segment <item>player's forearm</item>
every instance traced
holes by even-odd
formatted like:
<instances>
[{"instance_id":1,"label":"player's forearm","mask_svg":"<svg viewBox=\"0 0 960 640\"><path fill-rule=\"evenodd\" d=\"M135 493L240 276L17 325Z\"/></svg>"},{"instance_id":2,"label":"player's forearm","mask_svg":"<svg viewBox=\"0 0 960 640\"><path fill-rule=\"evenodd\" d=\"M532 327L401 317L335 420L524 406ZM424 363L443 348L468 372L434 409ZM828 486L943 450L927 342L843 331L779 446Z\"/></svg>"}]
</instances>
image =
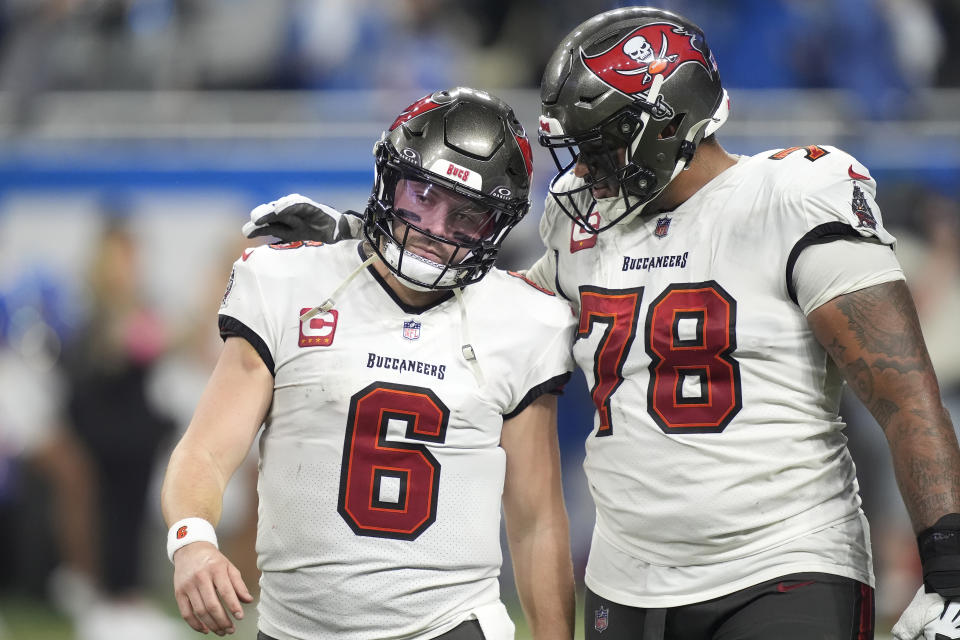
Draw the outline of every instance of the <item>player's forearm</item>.
<instances>
[{"instance_id":1,"label":"player's forearm","mask_svg":"<svg viewBox=\"0 0 960 640\"><path fill-rule=\"evenodd\" d=\"M168 526L184 518L191 517L203 518L216 526L221 514L223 493L229 477L224 478L217 463L207 451L195 446L185 439L179 443L172 455L166 471L161 492L161 503L163 516Z\"/></svg>"},{"instance_id":2,"label":"player's forearm","mask_svg":"<svg viewBox=\"0 0 960 640\"><path fill-rule=\"evenodd\" d=\"M918 532L930 526L946 513L960 512L960 450L948 415L942 406L937 381L925 347L913 303L905 283L898 281L875 286L841 296L813 311L808 318L815 333L844 375L851 388L876 419L883 430L891 448L897 480L914 526Z\"/></svg>"},{"instance_id":3,"label":"player's forearm","mask_svg":"<svg viewBox=\"0 0 960 640\"><path fill-rule=\"evenodd\" d=\"M951 513L960 513L960 449L947 412L939 403L928 402L897 413L899 419L891 419L884 431L891 448L894 469L901 494L917 533L932 525L942 516Z\"/></svg>"},{"instance_id":4,"label":"player's forearm","mask_svg":"<svg viewBox=\"0 0 960 640\"><path fill-rule=\"evenodd\" d=\"M245 458L272 400L273 377L254 348L245 339L230 337L227 341L198 404L190 425L171 456L164 481L161 500L164 517L170 525L183 517L201 517L215 524L219 519L223 492L230 478Z\"/></svg>"},{"instance_id":5,"label":"player's forearm","mask_svg":"<svg viewBox=\"0 0 960 640\"><path fill-rule=\"evenodd\" d=\"M569 541L569 530L565 511L560 504L559 512L554 508L554 513L533 527L523 531L511 531L508 518L508 537L518 593L529 626L535 640L574 638L575 596L573 572Z\"/></svg>"},{"instance_id":6,"label":"player's forearm","mask_svg":"<svg viewBox=\"0 0 960 640\"><path fill-rule=\"evenodd\" d=\"M504 423L501 444L508 457L503 496L504 517L518 591L529 625L536 640L572 638L574 619L574 590L568 519L563 501L556 423L557 400L555 395L545 394L532 403L519 415Z\"/></svg>"}]
</instances>

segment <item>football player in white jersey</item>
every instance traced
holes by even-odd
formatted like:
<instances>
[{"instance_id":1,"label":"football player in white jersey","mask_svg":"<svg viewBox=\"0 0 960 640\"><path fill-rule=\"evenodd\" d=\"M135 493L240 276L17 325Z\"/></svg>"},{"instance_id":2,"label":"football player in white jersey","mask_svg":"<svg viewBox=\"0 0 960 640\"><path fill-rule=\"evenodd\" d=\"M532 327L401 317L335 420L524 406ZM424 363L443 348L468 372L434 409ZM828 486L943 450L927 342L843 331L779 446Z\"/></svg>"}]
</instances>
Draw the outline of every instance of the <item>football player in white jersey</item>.
<instances>
[{"instance_id":1,"label":"football player in white jersey","mask_svg":"<svg viewBox=\"0 0 960 640\"><path fill-rule=\"evenodd\" d=\"M556 49L543 75L540 143L552 150L558 167L540 224L546 252L526 276L569 300L580 314L574 358L585 372L597 411L584 463L598 514L586 572L585 637L610 640L667 638L671 640L864 639L873 638L873 573L869 535L838 410L842 384L846 381L885 430L902 495L918 535L925 582L893 631L898 640L960 639L960 448L940 395L911 298L875 201L876 183L864 166L838 148L815 144L767 151L752 157L730 155L713 135L726 119L730 105L702 30L680 15L645 7L629 7L600 14L575 28Z\"/></svg>"},{"instance_id":2,"label":"football player in white jersey","mask_svg":"<svg viewBox=\"0 0 960 640\"><path fill-rule=\"evenodd\" d=\"M566 514L562 500L556 427L556 394L569 377L575 320L567 303L518 275L492 268L501 242L529 208L531 153L522 128L506 103L481 91L459 88L426 96L401 113L375 147L377 177L363 220L363 239L327 245L302 241L247 249L235 264L219 314L225 347L187 431L171 456L162 493L177 604L185 620L198 632L232 633L250 595L237 569L217 549L214 531L225 485L252 445L261 424L257 555L262 574L258 624L260 640L373 639L512 640L514 628L499 597L501 503L521 602L535 638L573 638L573 576Z\"/></svg>"},{"instance_id":3,"label":"football player in white jersey","mask_svg":"<svg viewBox=\"0 0 960 640\"><path fill-rule=\"evenodd\" d=\"M560 172L552 182L540 230L548 252L527 274L567 298L580 312L574 358L586 373L597 414L584 462L598 514L586 573L586 638L664 637L673 639L870 638L873 634L873 575L868 532L837 408L844 378L875 417L887 436L902 494L918 535L926 583L899 626L897 638L958 638L960 582L960 449L924 345L914 307L875 200L876 182L857 160L834 147L812 144L745 157L728 154L714 137L730 106L702 30L679 15L637 6L603 13L578 26L553 53L541 86L540 142L551 149Z\"/></svg>"}]
</instances>

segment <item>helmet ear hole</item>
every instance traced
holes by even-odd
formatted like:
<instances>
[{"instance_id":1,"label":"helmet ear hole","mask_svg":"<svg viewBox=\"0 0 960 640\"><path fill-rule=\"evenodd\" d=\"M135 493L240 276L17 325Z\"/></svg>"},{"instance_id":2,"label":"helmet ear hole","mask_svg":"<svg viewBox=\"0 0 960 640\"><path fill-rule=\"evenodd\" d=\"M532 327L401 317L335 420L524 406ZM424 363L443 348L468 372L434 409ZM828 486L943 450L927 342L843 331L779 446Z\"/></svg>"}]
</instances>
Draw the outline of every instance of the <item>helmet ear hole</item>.
<instances>
[{"instance_id":1,"label":"helmet ear hole","mask_svg":"<svg viewBox=\"0 0 960 640\"><path fill-rule=\"evenodd\" d=\"M681 127L686 115L685 113L677 113L671 120L660 132L657 139L664 140L669 140L674 138Z\"/></svg>"}]
</instances>

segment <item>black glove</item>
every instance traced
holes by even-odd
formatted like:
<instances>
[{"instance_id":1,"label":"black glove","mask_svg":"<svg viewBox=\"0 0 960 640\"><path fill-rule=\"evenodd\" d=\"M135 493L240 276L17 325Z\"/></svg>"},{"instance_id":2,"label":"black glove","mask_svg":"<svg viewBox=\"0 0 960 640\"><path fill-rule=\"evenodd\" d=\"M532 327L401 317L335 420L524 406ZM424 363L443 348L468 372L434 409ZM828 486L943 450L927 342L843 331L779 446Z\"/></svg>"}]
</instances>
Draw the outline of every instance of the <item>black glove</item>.
<instances>
[{"instance_id":1,"label":"black glove","mask_svg":"<svg viewBox=\"0 0 960 640\"><path fill-rule=\"evenodd\" d=\"M960 513L952 513L942 517L932 526L919 534L918 543L921 561L923 568L924 583L927 593L935 592L946 598L960 598Z\"/></svg>"},{"instance_id":2,"label":"black glove","mask_svg":"<svg viewBox=\"0 0 960 640\"><path fill-rule=\"evenodd\" d=\"M354 226L359 227L359 215L351 211L342 213L331 207L316 202L299 194L291 194L271 202L257 206L250 212L250 221L243 225L242 232L248 238L267 236L277 237L281 242L306 241L317 241L327 243L334 243L342 239L354 237ZM355 220L351 226L351 219Z\"/></svg>"}]
</instances>

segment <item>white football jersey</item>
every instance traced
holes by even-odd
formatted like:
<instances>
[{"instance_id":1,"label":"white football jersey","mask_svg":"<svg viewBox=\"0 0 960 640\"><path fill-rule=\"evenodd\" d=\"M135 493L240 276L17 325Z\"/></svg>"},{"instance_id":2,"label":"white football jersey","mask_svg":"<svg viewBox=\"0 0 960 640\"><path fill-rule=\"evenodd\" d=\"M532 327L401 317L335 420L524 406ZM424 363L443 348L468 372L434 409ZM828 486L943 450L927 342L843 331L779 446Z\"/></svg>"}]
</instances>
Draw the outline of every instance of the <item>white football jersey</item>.
<instances>
[{"instance_id":1,"label":"white football jersey","mask_svg":"<svg viewBox=\"0 0 960 640\"><path fill-rule=\"evenodd\" d=\"M565 296L580 310L574 357L584 372L597 410L584 465L598 513L586 583L598 594L638 606L674 606L720 595L762 580L758 566L777 577L776 568L751 562L770 550L841 525L847 533L831 539L864 538L855 471L837 413L843 377L813 335L796 301L791 271L802 247L844 237L865 237L892 246L895 240L884 229L874 197L876 186L864 167L838 148L809 146L743 157L672 212L635 218L596 235L582 233L549 196L540 229L549 257L528 275ZM814 561L796 566L832 571L872 582L868 542L863 552L844 555L831 545L808 554ZM630 560L650 569L651 575L613 575ZM705 565L724 566L723 574L706 577ZM562 178L569 185L578 180L570 173ZM598 559L598 546L610 550Z\"/></svg>"},{"instance_id":2,"label":"white football jersey","mask_svg":"<svg viewBox=\"0 0 960 640\"><path fill-rule=\"evenodd\" d=\"M323 302L363 261L357 240L331 245L295 243L250 249L235 264L220 313L221 335L247 338L275 375L274 397L260 442L259 512L257 550L261 577L260 629L279 640L310 639L433 638L475 614L478 607L498 603L500 507L506 457L499 445L503 420L517 414L541 394L557 390L569 376L574 318L567 302L499 269L462 291L468 326L465 333L459 304L451 294L427 308L413 308L401 302L370 266L343 289L331 310L301 323L300 315ZM469 335L485 384L481 385L462 354L463 336Z\"/></svg>"}]
</instances>

